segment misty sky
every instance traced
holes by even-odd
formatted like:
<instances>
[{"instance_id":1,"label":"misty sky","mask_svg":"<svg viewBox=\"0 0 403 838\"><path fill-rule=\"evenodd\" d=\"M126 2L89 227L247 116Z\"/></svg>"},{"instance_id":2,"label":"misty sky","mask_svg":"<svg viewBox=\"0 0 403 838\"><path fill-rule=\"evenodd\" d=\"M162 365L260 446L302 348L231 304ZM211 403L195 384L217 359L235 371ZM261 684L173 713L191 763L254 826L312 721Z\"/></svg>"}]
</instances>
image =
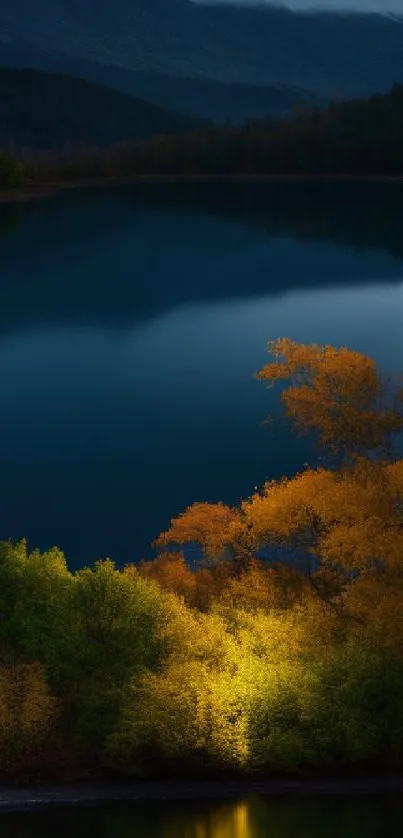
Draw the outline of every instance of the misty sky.
<instances>
[{"instance_id":1,"label":"misty sky","mask_svg":"<svg viewBox=\"0 0 403 838\"><path fill-rule=\"evenodd\" d=\"M274 0L275 4L288 6L296 10L300 10L316 8L325 9L353 10L358 11L392 12L403 17L403 0ZM259 0L216 0L218 2L241 3L255 5ZM214 0L195 0L195 2L200 2L213 3ZM266 0L269 4L271 0ZM264 0L259 1L264 3Z\"/></svg>"},{"instance_id":2,"label":"misty sky","mask_svg":"<svg viewBox=\"0 0 403 838\"><path fill-rule=\"evenodd\" d=\"M368 10L372 11L383 12L393 11L403 15L403 0L288 0L284 4L296 9L300 9L316 7L325 8L352 9L360 11L364 11Z\"/></svg>"}]
</instances>

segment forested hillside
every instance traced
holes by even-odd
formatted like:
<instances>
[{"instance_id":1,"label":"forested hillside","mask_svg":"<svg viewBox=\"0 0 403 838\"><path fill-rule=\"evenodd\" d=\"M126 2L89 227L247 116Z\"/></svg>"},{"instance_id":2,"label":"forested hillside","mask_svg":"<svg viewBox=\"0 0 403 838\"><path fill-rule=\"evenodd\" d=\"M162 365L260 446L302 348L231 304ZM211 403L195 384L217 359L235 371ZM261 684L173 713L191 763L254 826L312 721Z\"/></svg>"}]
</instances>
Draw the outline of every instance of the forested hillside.
<instances>
[{"instance_id":1,"label":"forested hillside","mask_svg":"<svg viewBox=\"0 0 403 838\"><path fill-rule=\"evenodd\" d=\"M182 135L160 136L136 143L123 143L103 150L91 147L54 153L27 151L23 154L14 153L3 159L3 172L18 167L22 178L29 182L49 180L77 180L94 177L126 177L140 175L204 176L231 175L352 175L395 176L403 174L403 86L395 85L389 94L373 96L369 99L337 103L327 108L302 111L283 118L249 121L243 126L203 127ZM3 173L3 185L7 182Z\"/></svg>"},{"instance_id":2,"label":"forested hillside","mask_svg":"<svg viewBox=\"0 0 403 838\"><path fill-rule=\"evenodd\" d=\"M287 109L290 101L318 102L338 97L364 96L387 90L395 82L403 82L402 20L384 15L325 12L295 13L279 6L227 3L204 6L185 0L106 0L102 3L86 0L85 6L76 0L2 0L0 7L0 63L67 73L114 86L137 96L174 109L223 120L228 116L235 119L271 113Z\"/></svg>"},{"instance_id":3,"label":"forested hillside","mask_svg":"<svg viewBox=\"0 0 403 838\"><path fill-rule=\"evenodd\" d=\"M104 86L63 75L47 73L30 69L13 69L0 67L0 147L59 148L66 144L93 144L104 146L124 140L137 140L151 135L185 131L195 127L199 123L186 115L177 113Z\"/></svg>"},{"instance_id":4,"label":"forested hillside","mask_svg":"<svg viewBox=\"0 0 403 838\"><path fill-rule=\"evenodd\" d=\"M215 128L180 138L157 138L134 150L133 162L137 171L169 173L198 173L333 174L372 174L376 175L399 174L403 173L403 85L395 85L389 94L377 94L366 100L342 101L326 108L305 109L285 117L249 121L242 127Z\"/></svg>"}]
</instances>

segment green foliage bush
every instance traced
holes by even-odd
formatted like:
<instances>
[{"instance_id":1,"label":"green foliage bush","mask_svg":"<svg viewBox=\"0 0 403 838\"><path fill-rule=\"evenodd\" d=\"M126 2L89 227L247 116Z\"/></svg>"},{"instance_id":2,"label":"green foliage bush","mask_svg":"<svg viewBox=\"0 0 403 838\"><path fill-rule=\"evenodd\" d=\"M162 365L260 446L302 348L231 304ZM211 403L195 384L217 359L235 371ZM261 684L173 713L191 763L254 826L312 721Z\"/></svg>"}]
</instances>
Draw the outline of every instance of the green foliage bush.
<instances>
[{"instance_id":1,"label":"green foliage bush","mask_svg":"<svg viewBox=\"0 0 403 838\"><path fill-rule=\"evenodd\" d=\"M403 660L394 652L371 643L369 638L341 637L324 632L322 645L316 643L313 617L308 608L238 610L232 605L215 603L209 613L196 612L175 594L164 592L154 583L142 578L134 567L119 572L109 560L71 574L60 551L28 553L25 542L14 545L8 542L0 545L0 639L1 657L0 682L0 775L12 757L31 752L49 730L54 700L60 708L57 718L59 735L64 734L88 763L129 775L148 775L165 767L240 770L294 771L382 759L403 753ZM5 683L21 684L12 694Z\"/></svg>"},{"instance_id":2,"label":"green foliage bush","mask_svg":"<svg viewBox=\"0 0 403 838\"><path fill-rule=\"evenodd\" d=\"M0 544L0 663L10 667L41 662L51 687L62 700L67 728L80 746L90 753L96 752L116 722L126 683L147 670L152 671L158 666L162 651L162 643L157 636L157 627L164 617L161 592L156 585L141 578L134 567L118 572L111 561L98 562L93 569L86 568L75 574L69 572L63 555L57 548L42 554L38 551L28 552L26 541L15 544L7 541Z\"/></svg>"},{"instance_id":3,"label":"green foliage bush","mask_svg":"<svg viewBox=\"0 0 403 838\"><path fill-rule=\"evenodd\" d=\"M221 621L220 656L206 646L201 660L188 646L181 660L178 646L161 673L148 674L127 696L118 725L106 743L105 761L117 770L135 774L150 773L157 764L202 764L206 767L249 770L291 771L360 762L400 752L403 744L403 661L388 652L352 642L339 646L311 649L308 656L302 644L298 650L292 641L293 630L297 633L302 626L288 625L283 617L258 613L248 614L237 612L238 625ZM201 622L198 629L204 636L192 634L193 650L205 640L205 628ZM277 643L283 621L285 632L284 643ZM262 629L268 632L262 643Z\"/></svg>"}]
</instances>

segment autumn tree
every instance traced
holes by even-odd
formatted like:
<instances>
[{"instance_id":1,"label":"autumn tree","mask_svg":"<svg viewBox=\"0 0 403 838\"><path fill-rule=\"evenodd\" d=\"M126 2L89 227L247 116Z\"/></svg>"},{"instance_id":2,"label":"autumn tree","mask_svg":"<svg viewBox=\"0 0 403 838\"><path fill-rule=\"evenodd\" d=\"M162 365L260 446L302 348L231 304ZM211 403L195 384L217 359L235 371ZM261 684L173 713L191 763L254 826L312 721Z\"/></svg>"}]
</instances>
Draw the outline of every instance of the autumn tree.
<instances>
[{"instance_id":1,"label":"autumn tree","mask_svg":"<svg viewBox=\"0 0 403 838\"><path fill-rule=\"evenodd\" d=\"M183 544L196 542L202 546L204 554L212 560L231 557L233 547L232 530L237 525L239 518L238 510L227 506L221 502L213 504L197 502L171 521L171 527L165 532L161 533L154 543L154 547L163 547L172 543Z\"/></svg>"},{"instance_id":2,"label":"autumn tree","mask_svg":"<svg viewBox=\"0 0 403 838\"><path fill-rule=\"evenodd\" d=\"M139 573L143 578L155 581L163 590L171 592L183 598L188 605L201 611L208 611L214 600L218 598L227 587L229 581L234 575L232 562L224 561L212 563L207 566L197 566L191 569L186 562L184 554L180 552L163 552L152 560L140 562Z\"/></svg>"},{"instance_id":3,"label":"autumn tree","mask_svg":"<svg viewBox=\"0 0 403 838\"><path fill-rule=\"evenodd\" d=\"M399 390L392 396L373 361L360 353L328 346L305 346L284 338L268 345L276 359L257 374L263 382L290 381L281 396L287 415L301 433L316 432L321 449L340 455L339 468L307 468L293 478L268 481L262 489L234 508L221 504L195 503L171 522L171 527L157 538L157 545L199 543L209 561L231 557L245 570L261 552L279 546L306 556L304 572L314 593L338 609L343 608L347 588L357 574L369 573L380 564L389 569L402 553L402 478L399 463L393 455L392 438L403 429L403 391ZM259 584L254 577L253 582L258 597ZM393 400L392 408L384 405L388 398Z\"/></svg>"},{"instance_id":4,"label":"autumn tree","mask_svg":"<svg viewBox=\"0 0 403 838\"><path fill-rule=\"evenodd\" d=\"M348 457L355 453L367 455L373 453L385 456L391 453L391 438L403 430L403 388L390 393L390 383L382 379L373 360L363 354L344 347L337 349L331 346L305 345L284 338L269 342L269 351L277 359L261 369L256 375L258 379L271 385L279 381L290 381L289 386L280 394L288 416L298 431L304 433L313 431L317 433L321 447Z\"/></svg>"},{"instance_id":5,"label":"autumn tree","mask_svg":"<svg viewBox=\"0 0 403 838\"><path fill-rule=\"evenodd\" d=\"M233 578L238 576L238 568L234 568L232 561L221 561L205 566L199 567L194 571L194 575L196 584L193 603L195 607L202 611L208 612L214 604L221 596Z\"/></svg>"},{"instance_id":6,"label":"autumn tree","mask_svg":"<svg viewBox=\"0 0 403 838\"><path fill-rule=\"evenodd\" d=\"M176 766L296 770L303 766L319 766L374 759L403 763L403 460L393 453L392 439L402 428L401 393L396 393L392 407L383 404L389 395L371 359L346 349L306 347L284 339L269 345L280 360L261 370L262 381L289 381L282 395L288 416L301 433L315 432L321 447L339 456L337 465L306 467L294 476L269 481L237 505L196 503L177 517L155 543L164 551L152 562L117 570L109 559L71 574L61 551L29 551L25 542L0 544L0 760L12 760L45 742L57 706L64 719L58 730L93 764L137 774ZM206 562L193 571L187 566L184 555L170 548L195 543L200 545ZM280 548L291 556L291 565L272 560Z\"/></svg>"},{"instance_id":7,"label":"autumn tree","mask_svg":"<svg viewBox=\"0 0 403 838\"><path fill-rule=\"evenodd\" d=\"M150 579L156 582L165 590L173 592L180 596L182 596L189 605L193 604L196 586L196 580L195 575L188 567L182 552L172 553L164 552L151 561L144 561L140 563L139 568L140 576L146 579Z\"/></svg>"},{"instance_id":8,"label":"autumn tree","mask_svg":"<svg viewBox=\"0 0 403 838\"><path fill-rule=\"evenodd\" d=\"M227 613L237 608L253 612L260 611L284 610L292 607L294 603L302 601L307 585L306 579L296 568L277 563L273 566L269 566L262 561L251 559L245 571L240 575L230 576L216 601L222 609L223 605Z\"/></svg>"}]
</instances>

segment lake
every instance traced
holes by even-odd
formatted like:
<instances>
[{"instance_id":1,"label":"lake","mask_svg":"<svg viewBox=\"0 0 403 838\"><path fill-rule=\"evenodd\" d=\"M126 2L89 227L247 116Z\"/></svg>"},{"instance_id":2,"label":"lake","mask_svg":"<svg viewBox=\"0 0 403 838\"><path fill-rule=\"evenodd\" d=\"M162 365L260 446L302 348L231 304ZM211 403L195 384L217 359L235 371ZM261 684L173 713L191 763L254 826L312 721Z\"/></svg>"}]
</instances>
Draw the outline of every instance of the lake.
<instances>
[{"instance_id":1,"label":"lake","mask_svg":"<svg viewBox=\"0 0 403 838\"><path fill-rule=\"evenodd\" d=\"M63 809L53 809L0 814L1 838L72 838L87 838L92 835L101 838L309 838L383 838L401 835L403 827L403 811L400 797L380 796L378 797L298 797L266 798L254 797L228 802L194 802L176 803L165 801L148 805L143 803L103 805Z\"/></svg>"},{"instance_id":2,"label":"lake","mask_svg":"<svg viewBox=\"0 0 403 838\"><path fill-rule=\"evenodd\" d=\"M73 190L25 205L0 206L0 375L2 399L0 418L0 539L27 537L30 546L46 549L56 544L66 553L71 569L109 555L119 566L152 555L150 543L173 517L195 501L236 503L265 480L291 474L315 458L306 441L294 438L280 420L270 428L261 424L269 410L280 416L279 400L252 376L268 360L267 341L286 335L296 341L345 345L374 357L385 374L403 372L403 184L271 184L199 183L195 184L146 184L122 188Z\"/></svg>"}]
</instances>

